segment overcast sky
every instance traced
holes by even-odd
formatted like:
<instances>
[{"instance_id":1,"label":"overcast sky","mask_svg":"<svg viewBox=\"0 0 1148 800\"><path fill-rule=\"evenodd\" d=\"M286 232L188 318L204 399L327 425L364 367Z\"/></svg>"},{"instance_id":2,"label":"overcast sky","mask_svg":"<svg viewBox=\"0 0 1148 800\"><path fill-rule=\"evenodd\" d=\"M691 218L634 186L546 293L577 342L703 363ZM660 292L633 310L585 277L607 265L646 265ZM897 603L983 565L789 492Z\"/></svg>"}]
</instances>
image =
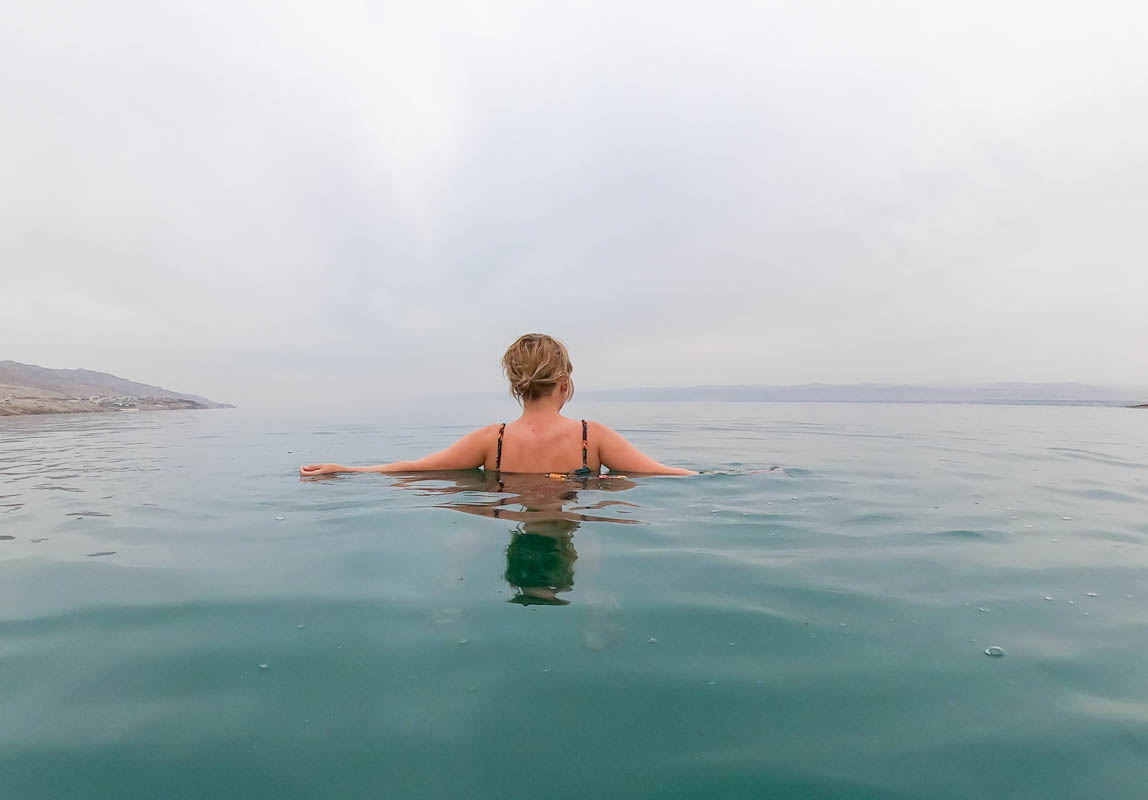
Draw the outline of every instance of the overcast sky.
<instances>
[{"instance_id":1,"label":"overcast sky","mask_svg":"<svg viewBox=\"0 0 1148 800\"><path fill-rule=\"evenodd\" d=\"M899 382L1033 380L1148 384L1148 4L1140 2L575 2L214 2L17 0L6 4L0 36L0 357L54 367L86 367L251 406L275 398L500 391L499 357L516 334L536 330L556 334L570 345L579 389L708 383Z\"/></svg>"}]
</instances>

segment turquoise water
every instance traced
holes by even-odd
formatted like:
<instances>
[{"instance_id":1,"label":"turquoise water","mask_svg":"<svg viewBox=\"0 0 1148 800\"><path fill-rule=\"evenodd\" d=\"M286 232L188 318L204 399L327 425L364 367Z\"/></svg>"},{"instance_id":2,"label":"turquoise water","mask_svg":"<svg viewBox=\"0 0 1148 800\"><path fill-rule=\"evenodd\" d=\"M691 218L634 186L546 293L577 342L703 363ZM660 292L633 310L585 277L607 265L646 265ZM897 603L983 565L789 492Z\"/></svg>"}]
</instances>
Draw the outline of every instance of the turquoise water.
<instances>
[{"instance_id":1,"label":"turquoise water","mask_svg":"<svg viewBox=\"0 0 1148 800\"><path fill-rule=\"evenodd\" d=\"M1144 796L1148 769L1148 412L1120 409L934 405L586 404L573 413L601 419L665 461L724 472L686 479L488 482L478 473L435 475L416 481L369 474L301 481L296 466L320 459L359 463L414 456L446 443L472 425L504 418L513 407L342 419L270 417L242 410L0 419L0 798L191 798L528 797L1059 798ZM750 473L778 463L784 473Z\"/></svg>"}]
</instances>

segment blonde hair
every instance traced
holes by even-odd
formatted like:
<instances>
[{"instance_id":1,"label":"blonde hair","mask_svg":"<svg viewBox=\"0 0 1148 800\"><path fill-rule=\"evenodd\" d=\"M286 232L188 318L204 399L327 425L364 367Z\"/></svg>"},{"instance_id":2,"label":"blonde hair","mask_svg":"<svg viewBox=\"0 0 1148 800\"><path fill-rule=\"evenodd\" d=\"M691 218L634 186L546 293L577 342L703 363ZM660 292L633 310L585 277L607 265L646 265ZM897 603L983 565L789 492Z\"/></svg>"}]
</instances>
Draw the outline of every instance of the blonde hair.
<instances>
[{"instance_id":1,"label":"blonde hair","mask_svg":"<svg viewBox=\"0 0 1148 800\"><path fill-rule=\"evenodd\" d=\"M561 342L544 334L533 333L521 336L507 349L502 359L502 367L509 381L511 394L521 402L538 399L549 394L564 377L569 377L572 372L572 366L567 350Z\"/></svg>"}]
</instances>

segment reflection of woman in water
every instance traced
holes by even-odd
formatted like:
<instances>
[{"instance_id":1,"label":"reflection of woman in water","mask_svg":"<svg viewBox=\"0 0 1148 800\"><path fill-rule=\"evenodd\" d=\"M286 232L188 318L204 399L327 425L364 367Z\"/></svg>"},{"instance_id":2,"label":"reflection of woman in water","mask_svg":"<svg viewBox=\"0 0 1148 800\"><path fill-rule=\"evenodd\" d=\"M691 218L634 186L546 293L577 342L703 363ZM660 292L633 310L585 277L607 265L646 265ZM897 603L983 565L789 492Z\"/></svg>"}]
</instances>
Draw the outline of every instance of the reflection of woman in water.
<instances>
[{"instance_id":1,"label":"reflection of woman in water","mask_svg":"<svg viewBox=\"0 0 1148 800\"><path fill-rule=\"evenodd\" d=\"M636 483L621 476L612 477L555 479L547 476L526 474L491 476L476 472L423 473L402 478L394 485L432 495L463 495L439 506L464 513L517 522L506 550L507 563L504 577L516 594L510 602L526 605L565 605L570 602L557 595L572 590L574 583L574 563L578 556L573 543L573 535L583 522L601 522L635 524L640 520L589 513L617 507L624 513L638 506L619 500L603 500L587 505L578 505L578 491L622 491L635 487ZM471 496L479 492L494 495L490 500Z\"/></svg>"},{"instance_id":2,"label":"reflection of woman in water","mask_svg":"<svg viewBox=\"0 0 1148 800\"><path fill-rule=\"evenodd\" d=\"M598 476L604 466L614 473L621 472L669 475L691 475L693 471L664 465L644 454L615 431L597 422L567 418L559 412L573 395L572 367L566 348L557 340L542 334L527 334L515 341L504 354L502 365L510 383L511 393L521 402L523 410L519 419L509 423L496 423L471 432L441 452L413 461L402 461L373 466L351 467L330 463L308 465L300 468L302 476L315 476L339 472L403 472L433 470L458 470L482 467L488 472L535 473L557 475Z\"/></svg>"},{"instance_id":3,"label":"reflection of woman in water","mask_svg":"<svg viewBox=\"0 0 1148 800\"><path fill-rule=\"evenodd\" d=\"M570 601L557 597L558 593L567 592L574 586L574 562L578 556L573 544L573 533L581 523L561 519L557 520L522 523L514 530L506 551L507 561L505 580L516 592L510 602L526 605L542 604L549 605L566 605Z\"/></svg>"}]
</instances>

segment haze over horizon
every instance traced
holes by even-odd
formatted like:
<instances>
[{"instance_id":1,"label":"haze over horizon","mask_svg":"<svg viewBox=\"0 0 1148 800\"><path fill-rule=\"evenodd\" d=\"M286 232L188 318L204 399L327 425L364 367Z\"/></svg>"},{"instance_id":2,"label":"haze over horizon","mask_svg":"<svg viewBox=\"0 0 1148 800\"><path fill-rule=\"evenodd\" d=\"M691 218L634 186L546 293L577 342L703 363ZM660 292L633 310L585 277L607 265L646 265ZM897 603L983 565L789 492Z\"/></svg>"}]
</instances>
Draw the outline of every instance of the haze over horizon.
<instances>
[{"instance_id":1,"label":"haze over horizon","mask_svg":"<svg viewBox=\"0 0 1148 800\"><path fill-rule=\"evenodd\" d=\"M0 358L57 368L84 367L244 406L296 400L502 391L498 359L512 338L531 329L552 333L570 345L578 390L718 384L1072 382L1119 386L1148 384L1148 240L1142 226L1148 215L1148 7L1137 3L806 3L802 4L530 3L194 3L115 0L98 6L49 0L11 4L0 32L0 70L6 75L0 127Z\"/></svg>"}]
</instances>

